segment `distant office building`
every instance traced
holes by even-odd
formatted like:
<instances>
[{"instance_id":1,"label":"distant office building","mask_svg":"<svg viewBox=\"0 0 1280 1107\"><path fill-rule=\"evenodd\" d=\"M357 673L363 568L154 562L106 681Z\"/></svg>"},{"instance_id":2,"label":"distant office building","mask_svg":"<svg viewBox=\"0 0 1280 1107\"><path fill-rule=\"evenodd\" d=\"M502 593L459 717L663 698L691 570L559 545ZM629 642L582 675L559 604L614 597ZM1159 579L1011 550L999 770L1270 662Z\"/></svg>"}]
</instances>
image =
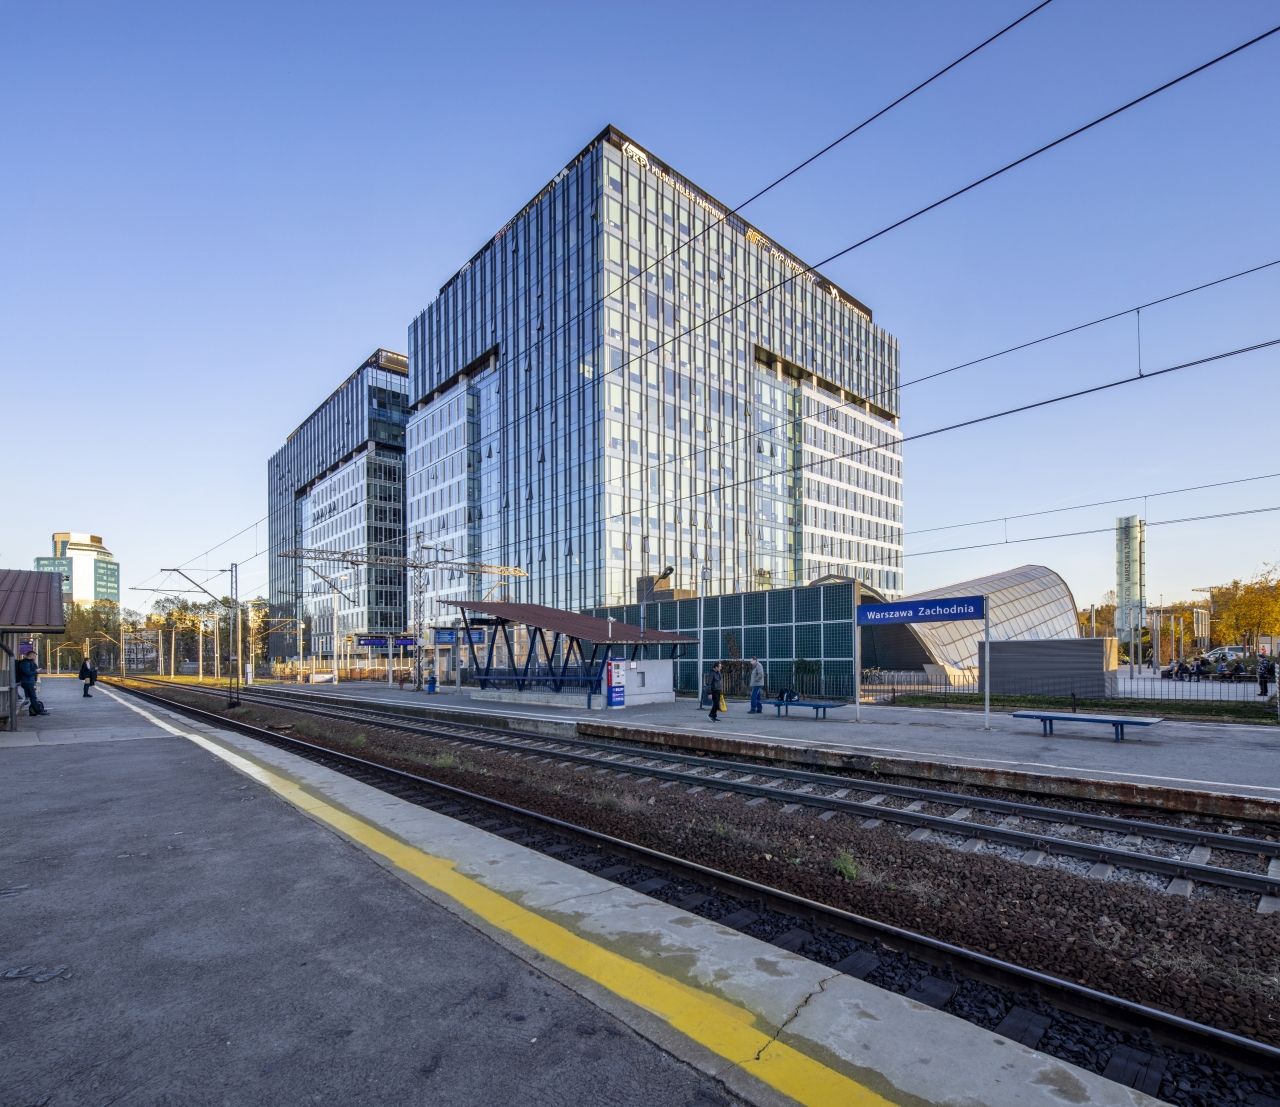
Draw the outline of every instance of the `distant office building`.
<instances>
[{"instance_id":1,"label":"distant office building","mask_svg":"<svg viewBox=\"0 0 1280 1107\"><path fill-rule=\"evenodd\" d=\"M61 532L52 534L53 556L34 558L34 568L38 571L63 573L64 602L90 604L99 601L120 603L119 564L105 547L101 537L88 534Z\"/></svg>"},{"instance_id":2,"label":"distant office building","mask_svg":"<svg viewBox=\"0 0 1280 1107\"><path fill-rule=\"evenodd\" d=\"M298 657L297 615L303 618L303 653L333 656L336 637L405 628L405 576L403 568L359 567L281 556L297 548L363 552L369 555L404 557L404 430L408 412L407 357L380 348L295 430L268 463L270 655L277 658Z\"/></svg>"},{"instance_id":3,"label":"distant office building","mask_svg":"<svg viewBox=\"0 0 1280 1107\"><path fill-rule=\"evenodd\" d=\"M638 582L671 563L676 571L668 583L685 595L718 595L798 586L828 577L860 579L890 597L901 596L903 506L898 343L872 321L872 311L611 127L561 171L448 282L409 328L412 413L408 426L406 491L411 537L460 556L525 570L502 591L509 599L579 609L636 601ZM497 581L444 570L430 580L427 615L453 619L441 600L477 597Z\"/></svg>"}]
</instances>

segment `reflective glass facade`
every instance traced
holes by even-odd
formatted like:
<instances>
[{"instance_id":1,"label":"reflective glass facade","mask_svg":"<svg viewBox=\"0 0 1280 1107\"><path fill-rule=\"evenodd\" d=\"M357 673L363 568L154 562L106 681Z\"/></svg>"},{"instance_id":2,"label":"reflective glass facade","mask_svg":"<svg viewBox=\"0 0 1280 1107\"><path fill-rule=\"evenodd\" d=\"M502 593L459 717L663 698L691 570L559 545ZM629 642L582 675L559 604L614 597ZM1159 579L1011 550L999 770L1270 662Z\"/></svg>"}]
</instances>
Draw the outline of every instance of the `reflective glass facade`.
<instances>
[{"instance_id":1,"label":"reflective glass facade","mask_svg":"<svg viewBox=\"0 0 1280 1107\"><path fill-rule=\"evenodd\" d=\"M854 587L851 581L645 604L645 626L683 632L699 640L700 650L689 648L687 657L676 661L676 684L679 689L692 692L700 686L699 676L718 660L759 659L765 667L769 688L775 690L795 686L798 661L803 674L807 664L814 686L842 696L854 673ZM609 617L639 625L640 605L632 604L598 608L588 613L600 618ZM878 602L882 597L865 588L862 602ZM673 656L672 646L659 648L663 657ZM659 652L649 647L650 657Z\"/></svg>"},{"instance_id":2,"label":"reflective glass facade","mask_svg":"<svg viewBox=\"0 0 1280 1107\"><path fill-rule=\"evenodd\" d=\"M659 629L684 632L698 639L701 647L676 663L677 687L690 692L699 688L699 675L717 660L759 659L765 666L770 690L795 686L806 672L812 686L833 695L851 695L854 662L855 600L853 584L836 582L785 589L645 604L645 624ZM992 641L1062 639L1080 637L1073 595L1063 579L1045 566L1027 565L1012 570L916 594L909 599L947 598L983 594L991 599ZM960 668L976 667L983 630L982 621L862 627L862 669L922 670L929 663ZM598 607L588 613L639 625L639 604ZM862 604L883 602L885 598L869 586L862 589ZM671 647L661 647L662 657L673 656Z\"/></svg>"},{"instance_id":3,"label":"reflective glass facade","mask_svg":"<svg viewBox=\"0 0 1280 1107\"><path fill-rule=\"evenodd\" d=\"M66 601L84 605L102 601L120 604L119 564L104 544L101 536L68 532L55 532L52 536L52 556L36 558L34 563L35 571L58 572L64 576L63 591Z\"/></svg>"},{"instance_id":4,"label":"reflective glass facade","mask_svg":"<svg viewBox=\"0 0 1280 1107\"><path fill-rule=\"evenodd\" d=\"M301 611L304 635L303 652L333 656L334 616L333 587L298 560L280 556L285 551L300 547L404 557L404 430L408 415L407 362L406 356L379 349L300 425L268 463L270 609L273 625L269 649L272 657L291 658L298 655L296 616ZM405 627L405 575L403 569L353 568L319 562L313 564L351 598L338 600L338 635Z\"/></svg>"},{"instance_id":5,"label":"reflective glass facade","mask_svg":"<svg viewBox=\"0 0 1280 1107\"><path fill-rule=\"evenodd\" d=\"M454 277L409 328L411 391L415 408L409 424L407 499L411 532L473 558L526 570L503 591L512 600L580 609L635 600L637 578L674 565L676 587L713 596L790 587L830 575L860 578L890 596L902 594L902 456L897 422L899 358L896 340L872 323L871 311L734 215L697 187L610 127L576 157ZM479 597L496 580L447 575L432 580L427 615L435 622L439 598Z\"/></svg>"}]
</instances>

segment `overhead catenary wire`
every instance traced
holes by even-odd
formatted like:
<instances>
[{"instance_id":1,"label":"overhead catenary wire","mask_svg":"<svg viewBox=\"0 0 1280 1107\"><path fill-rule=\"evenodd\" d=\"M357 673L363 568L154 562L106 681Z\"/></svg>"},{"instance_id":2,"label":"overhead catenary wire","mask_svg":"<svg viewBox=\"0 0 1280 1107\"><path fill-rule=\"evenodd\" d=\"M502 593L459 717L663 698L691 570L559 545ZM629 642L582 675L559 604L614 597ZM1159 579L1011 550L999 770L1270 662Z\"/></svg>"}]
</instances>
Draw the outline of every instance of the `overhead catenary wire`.
<instances>
[{"instance_id":1,"label":"overhead catenary wire","mask_svg":"<svg viewBox=\"0 0 1280 1107\"><path fill-rule=\"evenodd\" d=\"M569 389L559 399L564 399L587 387L597 387L604 377L624 371L637 360L642 360L709 325L737 313L741 308L793 282L797 276L804 276L832 262L1047 152L1266 39L1280 31L1277 26L1157 87L949 194L925 206L769 287L659 343L653 349L637 357L628 356L618 367L604 371L589 381ZM900 440L905 442L1070 399L1128 383L1137 378L1124 379L916 435ZM665 502L677 503L756 482L775 474L761 475L715 486ZM1265 343L1161 370L1140 379L1146 379L1184 368L1262 348L1274 343ZM857 448L844 457L859 456L877 447ZM632 512L620 512L603 518L616 519ZM811 468L810 462L799 468Z\"/></svg>"},{"instance_id":2,"label":"overhead catenary wire","mask_svg":"<svg viewBox=\"0 0 1280 1107\"><path fill-rule=\"evenodd\" d=\"M1199 285L1080 324L1000 350L996 352L899 384L900 389L918 384L1065 336L1197 292L1261 271L1280 264L1280 258Z\"/></svg>"},{"instance_id":3,"label":"overhead catenary wire","mask_svg":"<svg viewBox=\"0 0 1280 1107\"><path fill-rule=\"evenodd\" d=\"M739 214L742 210L809 166L853 136L987 47L1049 5L1052 0L1043 0L1037 5L863 120L846 132L797 164L696 233L680 241L666 253L650 262L636 273L626 278L615 292L621 292L690 245L722 226L730 216ZM595 299L588 305L550 329L550 333L536 339L521 355L531 357L560 334L604 305L614 292Z\"/></svg>"},{"instance_id":4,"label":"overhead catenary wire","mask_svg":"<svg viewBox=\"0 0 1280 1107\"><path fill-rule=\"evenodd\" d=\"M264 516L232 535L199 554L181 563L178 567L185 568L195 561L211 553L251 530L255 529L268 519L268 516ZM140 584L144 585L162 572L158 571L143 580ZM227 570L220 570L217 572L224 572Z\"/></svg>"},{"instance_id":5,"label":"overhead catenary wire","mask_svg":"<svg viewBox=\"0 0 1280 1107\"><path fill-rule=\"evenodd\" d=\"M1159 370L1137 374L1042 400L1025 404L903 437L897 441L904 443L915 441L1097 393L1132 383L1150 381L1174 372L1211 363L1280 345L1280 337L1271 340L1193 360ZM834 461L848 460L881 447L869 445L791 467L791 471L811 468ZM763 474L710 488L706 492L688 494L663 502L673 503L749 484L776 474ZM616 514L607 518L621 518L634 513L629 511Z\"/></svg>"},{"instance_id":6,"label":"overhead catenary wire","mask_svg":"<svg viewBox=\"0 0 1280 1107\"><path fill-rule=\"evenodd\" d=\"M1003 546L1114 532L1111 526L1020 538L941 549L904 553L904 557L920 557ZM1275 506L1193 516L1165 520L1145 521L1144 527L1152 527L1254 515L1280 511L1280 505Z\"/></svg>"},{"instance_id":7,"label":"overhead catenary wire","mask_svg":"<svg viewBox=\"0 0 1280 1107\"><path fill-rule=\"evenodd\" d=\"M764 288L729 307L696 323L680 333L664 339L639 356L627 356L617 367L602 370L591 378L570 388L554 400L567 400L579 391L596 386L608 376L626 371L634 362L643 360L712 324L732 316L742 308L793 283L796 279L815 273L820 267L842 258L925 215L1151 99L1280 32L1278 25L1080 126L1026 154L922 207L814 263L795 270L788 277ZM520 353L522 358L535 350L548 339L542 338Z\"/></svg>"},{"instance_id":8,"label":"overhead catenary wire","mask_svg":"<svg viewBox=\"0 0 1280 1107\"><path fill-rule=\"evenodd\" d=\"M750 444L754 440L772 433L770 428L757 428L717 443L695 448L668 461L643 464L634 468L632 474L642 478L652 470L660 470L687 461L696 463L701 456ZM1165 302L1280 264L1280 258L1182 291L1165 296L1140 306L1145 307ZM1121 317L1137 309L1130 308L1093 321L1051 334L965 364L970 365L997 357L1009 352L1046 341L1112 319ZM828 402L828 398L822 397L830 412L848 411L863 412L856 401ZM885 448L873 445L860 450L859 454ZM952 370L945 370L935 376L943 375ZM909 440L902 437L895 444ZM953 368L965 368L964 364Z\"/></svg>"},{"instance_id":9,"label":"overhead catenary wire","mask_svg":"<svg viewBox=\"0 0 1280 1107\"><path fill-rule=\"evenodd\" d=\"M731 316L744 306L791 283L799 276L814 272L820 266L842 257L1000 176L1143 103L1280 32L1279 25L1203 63L1048 143L1024 155L838 251L779 282L743 299L740 303L715 314L656 344L654 348L639 357L628 357L618 366L566 391L560 399L567 399L580 389L597 386L606 376L625 371L634 361L641 360L711 324ZM665 501L675 503L765 479L774 474L763 474ZM1066 399L1129 382L1129 377L1121 381L971 421L976 422ZM949 428L943 428L898 440L902 442L939 433L946 429L957 429L965 423ZM852 452L847 457L859 456L879 447L868 446ZM1162 371L1169 372L1202 362L1191 362ZM604 518L614 520L632 512L621 512ZM1248 351L1240 350L1214 356L1225 357ZM580 535L583 524L577 528Z\"/></svg>"},{"instance_id":10,"label":"overhead catenary wire","mask_svg":"<svg viewBox=\"0 0 1280 1107\"><path fill-rule=\"evenodd\" d=\"M1137 494L1130 496L1022 513L927 528L904 531L904 537L913 537L917 535L1018 520L1052 514L1062 513L1109 505L1210 489L1280 477L1280 472L1276 472L1156 492Z\"/></svg>"}]
</instances>

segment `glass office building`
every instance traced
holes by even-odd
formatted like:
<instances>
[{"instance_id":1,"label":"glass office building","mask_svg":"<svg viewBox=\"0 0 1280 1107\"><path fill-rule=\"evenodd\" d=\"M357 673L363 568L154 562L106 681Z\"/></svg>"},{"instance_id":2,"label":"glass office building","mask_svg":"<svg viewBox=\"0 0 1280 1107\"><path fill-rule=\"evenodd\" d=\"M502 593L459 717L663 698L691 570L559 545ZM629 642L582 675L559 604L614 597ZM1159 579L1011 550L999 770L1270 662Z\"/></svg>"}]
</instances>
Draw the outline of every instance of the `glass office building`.
<instances>
[{"instance_id":1,"label":"glass office building","mask_svg":"<svg viewBox=\"0 0 1280 1107\"><path fill-rule=\"evenodd\" d=\"M892 597L902 594L902 457L898 415L899 352L896 340L872 322L872 311L613 128L608 128L562 170L453 277L409 327L412 415L408 424L406 493L410 536L453 556L523 569L500 589L505 598L574 610L636 600L637 581L671 564L676 588L706 597L785 588L827 577L859 579ZM438 601L483 595L498 579L444 569L428 581L428 621L453 618Z\"/></svg>"},{"instance_id":2,"label":"glass office building","mask_svg":"<svg viewBox=\"0 0 1280 1107\"><path fill-rule=\"evenodd\" d=\"M304 560L282 556L293 549L346 551L401 558L405 555L404 502L404 448L408 403L408 363L405 355L379 349L294 431L268 464L271 656L282 660L299 657L298 620L302 626L302 655L333 656L336 639L368 632L403 630L406 626L405 571L397 567L350 566L314 558Z\"/></svg>"},{"instance_id":3,"label":"glass office building","mask_svg":"<svg viewBox=\"0 0 1280 1107\"><path fill-rule=\"evenodd\" d=\"M646 626L681 632L698 639L700 646L677 657L675 677L679 689L693 692L700 687L699 674L716 662L757 657L766 667L768 688L775 691L809 680L811 689L830 695L851 696L855 657L855 590L851 582L835 582L746 594L648 603L645 609ZM906 597L915 600L984 595L989 598L993 641L1079 638L1077 613L1070 589L1058 574L1044 566L1028 565ZM926 671L928 666L976 670L984 623L975 621L863 626L861 652L863 670ZM588 612L599 618L611 617L637 626L642 615L639 604L600 607ZM887 598L870 586L862 587L862 604L884 603ZM679 651L667 646L659 648L663 657L675 656Z\"/></svg>"},{"instance_id":4,"label":"glass office building","mask_svg":"<svg viewBox=\"0 0 1280 1107\"><path fill-rule=\"evenodd\" d=\"M99 536L81 533L57 532L52 535L52 556L33 559L35 571L59 572L63 577L64 602L87 604L104 601L116 604L120 603L119 564Z\"/></svg>"}]
</instances>

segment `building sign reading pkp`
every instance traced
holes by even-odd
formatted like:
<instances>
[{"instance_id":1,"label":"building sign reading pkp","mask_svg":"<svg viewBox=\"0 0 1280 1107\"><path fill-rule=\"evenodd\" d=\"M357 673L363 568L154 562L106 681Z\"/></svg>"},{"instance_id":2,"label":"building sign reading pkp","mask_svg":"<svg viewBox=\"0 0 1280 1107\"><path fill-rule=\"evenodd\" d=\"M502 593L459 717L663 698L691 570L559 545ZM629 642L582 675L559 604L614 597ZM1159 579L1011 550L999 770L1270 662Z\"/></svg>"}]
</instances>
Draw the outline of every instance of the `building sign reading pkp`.
<instances>
[{"instance_id":1,"label":"building sign reading pkp","mask_svg":"<svg viewBox=\"0 0 1280 1107\"><path fill-rule=\"evenodd\" d=\"M975 620L983 620L985 612L985 596L975 596L860 605L857 609L857 623L861 626L888 624Z\"/></svg>"}]
</instances>

